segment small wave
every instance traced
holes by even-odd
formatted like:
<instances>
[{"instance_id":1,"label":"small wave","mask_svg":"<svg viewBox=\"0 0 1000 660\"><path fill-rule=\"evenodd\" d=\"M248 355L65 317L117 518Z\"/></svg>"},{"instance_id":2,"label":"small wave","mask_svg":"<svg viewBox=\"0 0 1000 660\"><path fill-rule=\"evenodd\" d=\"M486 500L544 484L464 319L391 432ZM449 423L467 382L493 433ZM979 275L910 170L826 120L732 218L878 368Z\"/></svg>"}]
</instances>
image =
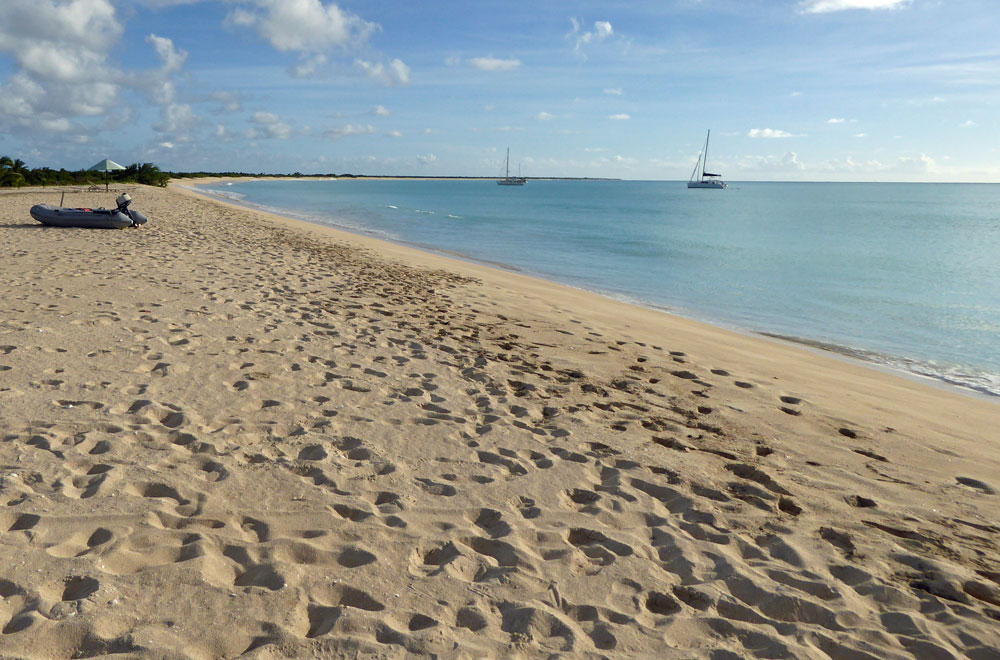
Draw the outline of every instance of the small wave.
<instances>
[{"instance_id":1,"label":"small wave","mask_svg":"<svg viewBox=\"0 0 1000 660\"><path fill-rule=\"evenodd\" d=\"M415 209L416 214L417 213L426 214L430 214L432 215L437 213L433 211L422 210L420 209Z\"/></svg>"},{"instance_id":2,"label":"small wave","mask_svg":"<svg viewBox=\"0 0 1000 660\"><path fill-rule=\"evenodd\" d=\"M237 201L245 200L246 195L241 193L230 191L199 187L190 187L191 189L219 198Z\"/></svg>"},{"instance_id":3,"label":"small wave","mask_svg":"<svg viewBox=\"0 0 1000 660\"><path fill-rule=\"evenodd\" d=\"M835 353L937 381L952 386L991 396L1000 396L1000 374L991 373L967 366L888 355L879 352L799 337L767 332L762 332L763 335Z\"/></svg>"},{"instance_id":4,"label":"small wave","mask_svg":"<svg viewBox=\"0 0 1000 660\"><path fill-rule=\"evenodd\" d=\"M463 219L463 216L456 215L452 214L447 214L448 219L449 218L458 219Z\"/></svg>"},{"instance_id":5,"label":"small wave","mask_svg":"<svg viewBox=\"0 0 1000 660\"><path fill-rule=\"evenodd\" d=\"M391 209L398 209L398 207L394 205L388 204L384 206Z\"/></svg>"}]
</instances>

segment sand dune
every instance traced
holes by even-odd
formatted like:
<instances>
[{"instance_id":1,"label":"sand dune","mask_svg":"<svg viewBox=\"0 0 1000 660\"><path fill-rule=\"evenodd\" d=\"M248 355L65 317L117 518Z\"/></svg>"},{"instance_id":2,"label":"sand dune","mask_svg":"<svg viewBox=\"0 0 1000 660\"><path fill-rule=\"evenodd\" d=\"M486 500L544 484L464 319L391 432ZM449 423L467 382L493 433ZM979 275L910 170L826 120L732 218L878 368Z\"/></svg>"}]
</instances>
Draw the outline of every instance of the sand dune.
<instances>
[{"instance_id":1,"label":"sand dune","mask_svg":"<svg viewBox=\"0 0 1000 660\"><path fill-rule=\"evenodd\" d=\"M151 218L143 228L112 231L49 229L33 223L26 210L54 193L33 191L0 194L0 657L20 658L550 657L669 658L1000 658L1000 405L767 339L744 336L523 277L196 198L185 191L135 188L133 204ZM74 205L109 205L111 196L80 192L66 199Z\"/></svg>"}]
</instances>

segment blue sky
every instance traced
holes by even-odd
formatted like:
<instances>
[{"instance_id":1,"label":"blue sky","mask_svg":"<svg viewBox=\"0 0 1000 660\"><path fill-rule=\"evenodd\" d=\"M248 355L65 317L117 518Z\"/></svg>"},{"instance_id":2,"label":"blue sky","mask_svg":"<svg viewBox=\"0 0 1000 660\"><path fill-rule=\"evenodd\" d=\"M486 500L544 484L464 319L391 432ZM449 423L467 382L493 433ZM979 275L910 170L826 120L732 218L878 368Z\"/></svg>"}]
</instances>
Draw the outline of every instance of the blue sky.
<instances>
[{"instance_id":1,"label":"blue sky","mask_svg":"<svg viewBox=\"0 0 1000 660\"><path fill-rule=\"evenodd\" d=\"M730 180L1000 181L1000 4L995 0L609 0L583 2L244 0L0 0L0 151L36 166L83 168L106 156L123 163L153 162L168 170L497 176L506 150L528 176L581 176L687 180L708 129L712 129L710 168Z\"/></svg>"}]
</instances>

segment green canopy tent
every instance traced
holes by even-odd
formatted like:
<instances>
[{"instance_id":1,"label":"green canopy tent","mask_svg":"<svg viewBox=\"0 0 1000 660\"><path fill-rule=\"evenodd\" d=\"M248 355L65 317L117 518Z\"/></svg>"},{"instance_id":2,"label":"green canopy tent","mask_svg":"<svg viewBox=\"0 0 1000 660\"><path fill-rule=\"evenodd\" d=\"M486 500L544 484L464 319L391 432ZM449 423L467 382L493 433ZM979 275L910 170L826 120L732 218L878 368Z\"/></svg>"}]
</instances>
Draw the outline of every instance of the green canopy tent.
<instances>
[{"instance_id":1,"label":"green canopy tent","mask_svg":"<svg viewBox=\"0 0 1000 660\"><path fill-rule=\"evenodd\" d=\"M87 171L101 171L105 172L106 184L106 192L109 186L108 173L115 170L125 170L126 168L119 164L108 159L105 159L88 168Z\"/></svg>"}]
</instances>

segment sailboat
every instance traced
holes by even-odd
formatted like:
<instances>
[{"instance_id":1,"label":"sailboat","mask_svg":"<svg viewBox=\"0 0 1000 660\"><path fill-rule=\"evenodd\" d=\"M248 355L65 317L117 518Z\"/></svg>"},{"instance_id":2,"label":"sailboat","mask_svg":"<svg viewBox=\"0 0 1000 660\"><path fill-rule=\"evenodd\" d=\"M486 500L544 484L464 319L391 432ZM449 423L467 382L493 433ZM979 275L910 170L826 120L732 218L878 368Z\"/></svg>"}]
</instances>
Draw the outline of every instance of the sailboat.
<instances>
[{"instance_id":1,"label":"sailboat","mask_svg":"<svg viewBox=\"0 0 1000 660\"><path fill-rule=\"evenodd\" d=\"M688 188L724 189L728 186L721 178L721 174L714 174L706 171L709 139L710 135L709 129L706 139L705 145L699 157L690 179L687 184Z\"/></svg>"},{"instance_id":2,"label":"sailboat","mask_svg":"<svg viewBox=\"0 0 1000 660\"><path fill-rule=\"evenodd\" d=\"M509 170L509 147L507 151L505 163L505 176L497 181L498 185L519 186L523 186L526 182L526 178L521 176L511 177Z\"/></svg>"}]
</instances>

